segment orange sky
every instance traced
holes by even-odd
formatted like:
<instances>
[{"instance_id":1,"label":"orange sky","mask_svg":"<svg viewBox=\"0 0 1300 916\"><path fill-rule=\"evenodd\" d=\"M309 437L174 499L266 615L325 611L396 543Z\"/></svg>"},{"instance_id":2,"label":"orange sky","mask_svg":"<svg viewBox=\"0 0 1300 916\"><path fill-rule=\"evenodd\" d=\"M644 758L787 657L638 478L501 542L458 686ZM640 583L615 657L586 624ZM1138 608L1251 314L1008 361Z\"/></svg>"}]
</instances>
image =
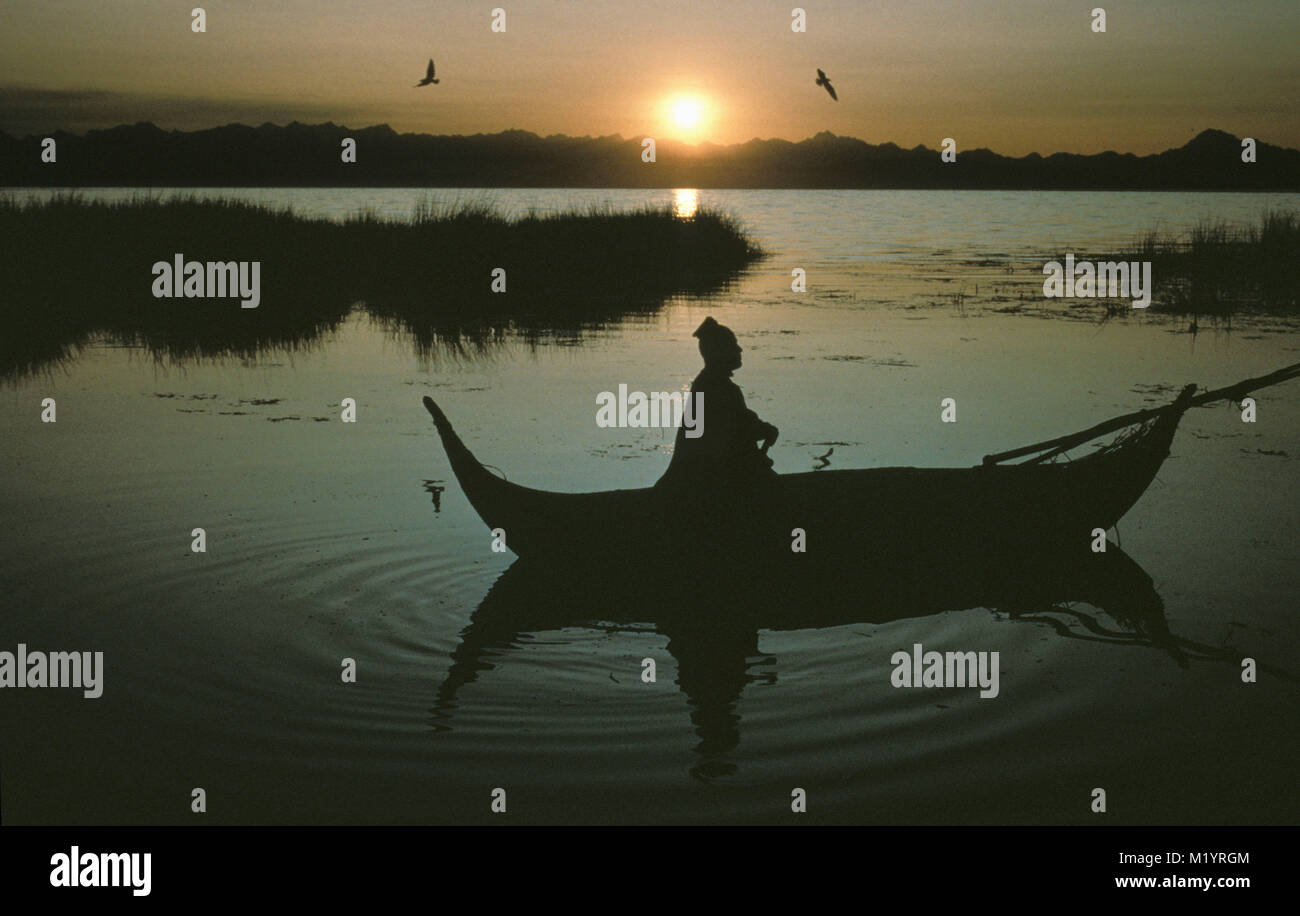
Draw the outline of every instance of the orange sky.
<instances>
[{"instance_id":1,"label":"orange sky","mask_svg":"<svg viewBox=\"0 0 1300 916\"><path fill-rule=\"evenodd\" d=\"M807 33L791 32L791 3L657 0L492 0L484 5L422 0L233 0L207 4L207 33L190 31L190 4L151 0L123 3L5 0L0 33L0 130L23 133L151 120L166 128L189 129L233 122L332 121L358 127L384 122L403 132L474 133L520 128L541 134L663 136L727 143L762 137L805 138L823 130L877 142L936 147L950 135L962 150L983 146L1005 154L1117 151L1149 153L1180 145L1208 126L1300 148L1300 103L1294 42L1300 31L1300 4L1290 0L1158 0L1108 5L1106 34L1091 31L1091 2L1052 0L980 0L926 3L883 0L807 3ZM669 115L671 99L694 96L704 108L699 128L686 130ZM438 61L440 85L413 89L430 55ZM841 97L838 104L812 83L818 66L828 71ZM490 31L492 5L506 9L506 33Z\"/></svg>"}]
</instances>

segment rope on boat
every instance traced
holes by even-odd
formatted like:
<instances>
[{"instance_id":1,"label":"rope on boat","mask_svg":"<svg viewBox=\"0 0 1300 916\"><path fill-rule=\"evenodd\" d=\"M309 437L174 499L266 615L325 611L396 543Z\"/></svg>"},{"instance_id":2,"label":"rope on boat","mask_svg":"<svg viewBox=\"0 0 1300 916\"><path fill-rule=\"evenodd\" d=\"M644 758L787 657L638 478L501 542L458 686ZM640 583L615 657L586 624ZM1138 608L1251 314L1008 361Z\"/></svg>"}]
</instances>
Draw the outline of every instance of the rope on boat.
<instances>
[{"instance_id":1,"label":"rope on boat","mask_svg":"<svg viewBox=\"0 0 1300 916\"><path fill-rule=\"evenodd\" d=\"M1235 384L1197 395L1185 401L1181 395L1177 402L1157 408L1149 408L1114 418L1079 432L1007 451L985 456L982 463L987 467L1018 457L1044 452L1025 464L1040 463L1082 443L1110 432L1140 423L1149 423L1175 410L1181 412L1187 409L1220 400L1237 400L1256 390L1300 377L1300 362L1263 376L1244 380ZM1184 392L1196 386L1188 386Z\"/></svg>"}]
</instances>

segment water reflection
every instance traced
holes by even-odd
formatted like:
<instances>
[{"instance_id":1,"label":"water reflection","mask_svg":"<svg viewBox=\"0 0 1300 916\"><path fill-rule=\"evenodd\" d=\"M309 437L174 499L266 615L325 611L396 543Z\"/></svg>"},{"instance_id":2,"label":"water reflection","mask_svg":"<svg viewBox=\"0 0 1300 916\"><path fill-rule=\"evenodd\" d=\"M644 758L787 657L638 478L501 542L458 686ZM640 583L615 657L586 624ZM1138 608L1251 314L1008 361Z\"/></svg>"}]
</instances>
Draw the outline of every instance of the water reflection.
<instances>
[{"instance_id":1,"label":"water reflection","mask_svg":"<svg viewBox=\"0 0 1300 916\"><path fill-rule=\"evenodd\" d=\"M441 496L446 488L441 480L424 479L422 483L423 488L431 497L435 512L441 512Z\"/></svg>"},{"instance_id":2,"label":"water reflection","mask_svg":"<svg viewBox=\"0 0 1300 916\"><path fill-rule=\"evenodd\" d=\"M689 703L691 724L698 738L691 773L701 779L734 774L737 766L729 757L742 741L742 721L736 705L747 684L777 684L776 657L758 646L761 631L817 629L855 624L879 624L980 607L1006 613L1010 620L1046 623L1063 637L1126 646L1143 646L1160 650L1184 668L1191 658L1228 658L1223 651L1178 638L1169 633L1162 601L1145 570L1113 544L1102 554L1047 552L1037 555L984 553L956 559L927 556L858 573L849 567L819 570L797 578L766 576L753 569L743 576L696 579L684 584L671 572L637 575L635 585L622 577L519 560L500 577L471 616L452 655L451 669L437 690L431 719L434 730L450 731L465 688L524 648L535 634L576 626L649 628L665 637L678 669L676 683Z\"/></svg>"},{"instance_id":3,"label":"water reflection","mask_svg":"<svg viewBox=\"0 0 1300 916\"><path fill-rule=\"evenodd\" d=\"M698 208L698 191L694 189L674 189L673 193L674 197L673 206L675 216L680 219L693 219Z\"/></svg>"}]
</instances>

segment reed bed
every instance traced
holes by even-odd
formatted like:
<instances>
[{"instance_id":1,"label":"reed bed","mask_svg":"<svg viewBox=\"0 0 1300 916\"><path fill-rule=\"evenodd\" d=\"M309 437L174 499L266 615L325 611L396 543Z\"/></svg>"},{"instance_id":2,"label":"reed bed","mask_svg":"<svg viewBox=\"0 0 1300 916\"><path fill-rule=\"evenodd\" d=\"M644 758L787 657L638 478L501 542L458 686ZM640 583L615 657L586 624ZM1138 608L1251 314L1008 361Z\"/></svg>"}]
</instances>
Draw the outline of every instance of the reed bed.
<instances>
[{"instance_id":1,"label":"reed bed","mask_svg":"<svg viewBox=\"0 0 1300 916\"><path fill-rule=\"evenodd\" d=\"M1130 260L1151 261L1155 293L1152 307L1182 315L1228 316L1243 309L1281 314L1300 314L1300 212L1276 210L1265 212L1252 224L1231 224L1222 220L1203 220L1182 234L1155 229L1147 231L1136 242Z\"/></svg>"},{"instance_id":2,"label":"reed bed","mask_svg":"<svg viewBox=\"0 0 1300 916\"><path fill-rule=\"evenodd\" d=\"M410 331L421 348L489 343L518 328L532 335L571 334L634 314L652 312L674 295L708 295L722 290L764 252L729 215L703 208L684 220L668 206L626 211L600 207L556 213L501 214L485 199L451 202L421 201L406 218L389 218L365 210L340 220L300 215L291 208L225 198L136 196L116 202L65 192L26 201L0 197L0 266L8 282L0 306L7 333L0 344L0 375L22 374L69 356L97 334L173 357L260 353L268 348L302 347L339 324L358 303L384 323ZM180 253L189 261L260 261L261 303L257 309L241 309L236 299L153 298L151 266ZM492 292L493 270L506 270L506 292Z\"/></svg>"}]
</instances>

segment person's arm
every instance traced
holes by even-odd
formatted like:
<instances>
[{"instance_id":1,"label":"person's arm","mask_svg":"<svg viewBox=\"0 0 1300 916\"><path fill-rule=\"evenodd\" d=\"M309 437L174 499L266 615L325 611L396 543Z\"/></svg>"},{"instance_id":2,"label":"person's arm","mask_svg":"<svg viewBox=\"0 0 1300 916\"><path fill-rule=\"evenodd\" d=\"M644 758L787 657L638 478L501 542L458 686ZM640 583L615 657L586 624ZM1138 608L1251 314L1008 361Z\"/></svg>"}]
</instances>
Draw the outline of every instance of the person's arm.
<instances>
[{"instance_id":1,"label":"person's arm","mask_svg":"<svg viewBox=\"0 0 1300 916\"><path fill-rule=\"evenodd\" d=\"M765 452L776 442L779 432L777 427L760 419L755 412L745 406L743 396L737 387L737 395L742 414L745 418L746 435L751 441L762 440L761 450Z\"/></svg>"}]
</instances>

